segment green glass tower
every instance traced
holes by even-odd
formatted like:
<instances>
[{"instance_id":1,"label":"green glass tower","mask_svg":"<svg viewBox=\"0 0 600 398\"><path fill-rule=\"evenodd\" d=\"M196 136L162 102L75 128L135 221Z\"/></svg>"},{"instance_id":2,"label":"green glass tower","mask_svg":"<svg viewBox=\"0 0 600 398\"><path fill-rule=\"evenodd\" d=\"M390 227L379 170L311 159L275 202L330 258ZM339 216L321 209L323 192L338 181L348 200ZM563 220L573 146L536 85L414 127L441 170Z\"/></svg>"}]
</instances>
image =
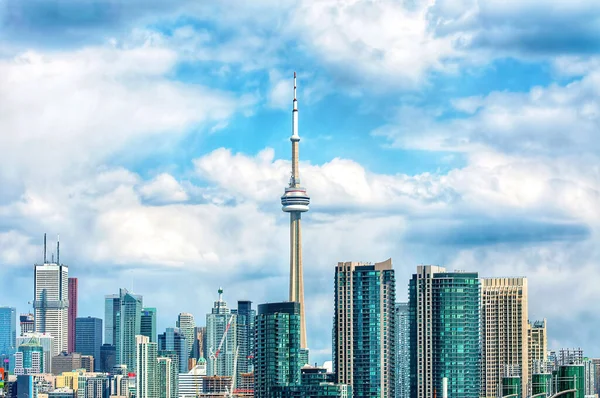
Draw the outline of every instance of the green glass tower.
<instances>
[{"instance_id":1,"label":"green glass tower","mask_svg":"<svg viewBox=\"0 0 600 398\"><path fill-rule=\"evenodd\" d=\"M176 397L171 397L173 379L172 381L172 359L165 357L158 357L157 360L158 363L157 368L157 378L158 398L178 398Z\"/></svg>"},{"instance_id":2,"label":"green glass tower","mask_svg":"<svg viewBox=\"0 0 600 398\"><path fill-rule=\"evenodd\" d=\"M157 320L157 313L156 308L143 308L141 313L140 324L140 334L144 336L148 337L150 342L157 342L157 328L156 324Z\"/></svg>"},{"instance_id":3,"label":"green glass tower","mask_svg":"<svg viewBox=\"0 0 600 398\"><path fill-rule=\"evenodd\" d=\"M265 303L258 306L258 314L255 321L256 328L255 355L255 374L254 393L256 398L271 398L275 396L274 387L281 386L300 385L301 368L299 355L300 347L300 304L296 302Z\"/></svg>"},{"instance_id":4,"label":"green glass tower","mask_svg":"<svg viewBox=\"0 0 600 398\"><path fill-rule=\"evenodd\" d=\"M117 315L116 351L118 364L126 364L129 371L136 372L136 336L140 335L141 323L142 300L141 296L131 294L127 292L121 296L120 305L120 309Z\"/></svg>"},{"instance_id":5,"label":"green glass tower","mask_svg":"<svg viewBox=\"0 0 600 398\"><path fill-rule=\"evenodd\" d=\"M409 283L410 353L410 365L411 397L420 398L430 398L442 392L442 378L448 378L448 393L450 397L477 398L480 392L481 335L480 326L480 283L477 272L446 272L445 268L434 266L418 266Z\"/></svg>"}]
</instances>

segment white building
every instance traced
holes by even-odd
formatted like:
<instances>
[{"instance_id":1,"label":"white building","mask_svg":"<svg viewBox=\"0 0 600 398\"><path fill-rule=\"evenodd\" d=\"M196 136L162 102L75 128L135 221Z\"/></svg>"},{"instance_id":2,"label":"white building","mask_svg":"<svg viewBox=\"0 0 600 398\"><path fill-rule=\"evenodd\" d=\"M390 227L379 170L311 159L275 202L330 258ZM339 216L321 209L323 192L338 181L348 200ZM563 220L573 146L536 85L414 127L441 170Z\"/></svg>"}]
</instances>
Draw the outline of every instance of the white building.
<instances>
[{"instance_id":1,"label":"white building","mask_svg":"<svg viewBox=\"0 0 600 398\"><path fill-rule=\"evenodd\" d=\"M24 344L30 343L33 339L37 340L42 347L43 351L43 358L44 364L43 369L49 373L51 371L53 346L54 346L54 338L51 334L47 333L39 333L33 332L31 333L24 333L23 335L16 338L16 346L18 347Z\"/></svg>"},{"instance_id":2,"label":"white building","mask_svg":"<svg viewBox=\"0 0 600 398\"><path fill-rule=\"evenodd\" d=\"M210 314L206 315L206 330L207 336L206 340L208 356L207 361L207 374L210 376L233 376L234 368L235 352L237 345L237 319L235 314L231 314L231 310L227 307L227 303L222 299L223 289L219 288L219 300L214 302L214 306ZM225 332L227 334L220 349L218 349Z\"/></svg>"},{"instance_id":3,"label":"white building","mask_svg":"<svg viewBox=\"0 0 600 398\"><path fill-rule=\"evenodd\" d=\"M69 306L68 295L68 266L55 263L46 263L42 265L34 265L34 293L35 291L34 303L35 331L41 333L49 333L54 339L51 356L56 356L63 352L68 352L68 310Z\"/></svg>"},{"instance_id":4,"label":"white building","mask_svg":"<svg viewBox=\"0 0 600 398\"><path fill-rule=\"evenodd\" d=\"M189 359L193 357L193 353L192 351L194 340L194 335L195 321L193 315L189 313L180 313L177 320L176 325L179 328L186 339L186 343L188 355Z\"/></svg>"},{"instance_id":5,"label":"white building","mask_svg":"<svg viewBox=\"0 0 600 398\"><path fill-rule=\"evenodd\" d=\"M136 338L136 367L137 371L136 376L136 397L141 398L155 398L158 396L157 391L157 352L157 343L150 343L147 336L138 335Z\"/></svg>"},{"instance_id":6,"label":"white building","mask_svg":"<svg viewBox=\"0 0 600 398\"><path fill-rule=\"evenodd\" d=\"M207 369L206 362L204 359L200 359L199 363L192 369L187 373L179 373L179 398L186 397L196 397L198 393L203 393L203 378L207 373Z\"/></svg>"}]
</instances>

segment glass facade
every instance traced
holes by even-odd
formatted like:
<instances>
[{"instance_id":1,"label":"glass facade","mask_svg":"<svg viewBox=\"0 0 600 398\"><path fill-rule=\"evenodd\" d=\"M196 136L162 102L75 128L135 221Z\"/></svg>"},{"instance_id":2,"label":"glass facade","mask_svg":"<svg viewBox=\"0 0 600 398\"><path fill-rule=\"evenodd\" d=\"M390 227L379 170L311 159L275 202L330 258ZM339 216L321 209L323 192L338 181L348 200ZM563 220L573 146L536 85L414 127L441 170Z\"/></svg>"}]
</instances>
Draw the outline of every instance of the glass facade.
<instances>
[{"instance_id":1,"label":"glass facade","mask_svg":"<svg viewBox=\"0 0 600 398\"><path fill-rule=\"evenodd\" d=\"M300 347L300 305L296 302L283 302L281 303L272 303L259 305L256 320L256 330L254 394L256 398L267 398L276 397L273 387L280 386L299 385L301 368L299 355Z\"/></svg>"},{"instance_id":2,"label":"glass facade","mask_svg":"<svg viewBox=\"0 0 600 398\"><path fill-rule=\"evenodd\" d=\"M409 284L410 349L411 363L411 397L428 398L442 391L442 378L448 378L448 393L450 397L479 398L480 386L481 341L480 318L480 283L477 273L456 272L448 274L442 267L428 266L418 266L418 273L414 274Z\"/></svg>"},{"instance_id":3,"label":"glass facade","mask_svg":"<svg viewBox=\"0 0 600 398\"><path fill-rule=\"evenodd\" d=\"M94 366L96 371L101 371L101 355L100 351L102 346L102 319L92 317L76 318L75 352L85 355L90 355L94 357Z\"/></svg>"},{"instance_id":4,"label":"glass facade","mask_svg":"<svg viewBox=\"0 0 600 398\"><path fill-rule=\"evenodd\" d=\"M179 328L166 328L165 332L158 336L158 349L161 351L173 351L177 354L179 369L179 373L186 373L188 370L188 354L186 341L185 337Z\"/></svg>"},{"instance_id":5,"label":"glass facade","mask_svg":"<svg viewBox=\"0 0 600 398\"><path fill-rule=\"evenodd\" d=\"M0 367L5 366L5 360L9 360L11 356L16 352L16 309L12 307L0 307Z\"/></svg>"},{"instance_id":6,"label":"glass facade","mask_svg":"<svg viewBox=\"0 0 600 398\"><path fill-rule=\"evenodd\" d=\"M254 346L254 332L255 312L252 308L252 301L238 301L238 305L236 313L237 317L237 341L239 349L237 368L238 377L237 386L241 384L240 374L254 371L253 370Z\"/></svg>"},{"instance_id":7,"label":"glass facade","mask_svg":"<svg viewBox=\"0 0 600 398\"><path fill-rule=\"evenodd\" d=\"M129 293L125 289L121 289L120 298L120 307L119 311L116 315L116 344L117 363L126 365L129 371L135 372L136 368L136 336L140 335L141 323L142 297L138 295L133 295Z\"/></svg>"},{"instance_id":8,"label":"glass facade","mask_svg":"<svg viewBox=\"0 0 600 398\"><path fill-rule=\"evenodd\" d=\"M410 398L410 362L409 313L408 303L397 303L396 306L396 386L395 394L396 398Z\"/></svg>"},{"instance_id":9,"label":"glass facade","mask_svg":"<svg viewBox=\"0 0 600 398\"><path fill-rule=\"evenodd\" d=\"M156 308L143 308L141 315L140 324L140 334L144 336L148 337L150 342L157 342L157 328L156 324L157 320L157 315Z\"/></svg>"},{"instance_id":10,"label":"glass facade","mask_svg":"<svg viewBox=\"0 0 600 398\"><path fill-rule=\"evenodd\" d=\"M175 398L179 397L179 356L176 351L172 350L158 350L158 356L163 358L167 358L171 360L171 367L170 365L171 373L171 385L170 383L171 390L170 395Z\"/></svg>"}]
</instances>

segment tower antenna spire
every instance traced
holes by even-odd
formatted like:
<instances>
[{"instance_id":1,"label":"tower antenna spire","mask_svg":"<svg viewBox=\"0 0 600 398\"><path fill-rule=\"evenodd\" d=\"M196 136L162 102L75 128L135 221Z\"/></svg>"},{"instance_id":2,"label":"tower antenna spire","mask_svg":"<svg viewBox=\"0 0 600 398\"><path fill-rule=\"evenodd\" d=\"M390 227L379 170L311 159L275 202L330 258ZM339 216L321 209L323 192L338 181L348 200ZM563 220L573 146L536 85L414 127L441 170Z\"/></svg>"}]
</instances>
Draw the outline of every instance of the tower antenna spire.
<instances>
[{"instance_id":1,"label":"tower antenna spire","mask_svg":"<svg viewBox=\"0 0 600 398\"><path fill-rule=\"evenodd\" d=\"M44 233L44 243L43 260L43 264L46 264L47 262L47 246L46 233Z\"/></svg>"},{"instance_id":2,"label":"tower antenna spire","mask_svg":"<svg viewBox=\"0 0 600 398\"><path fill-rule=\"evenodd\" d=\"M60 265L60 259L59 261L60 251L60 244L59 240L60 238L58 234L57 236L57 265Z\"/></svg>"}]
</instances>

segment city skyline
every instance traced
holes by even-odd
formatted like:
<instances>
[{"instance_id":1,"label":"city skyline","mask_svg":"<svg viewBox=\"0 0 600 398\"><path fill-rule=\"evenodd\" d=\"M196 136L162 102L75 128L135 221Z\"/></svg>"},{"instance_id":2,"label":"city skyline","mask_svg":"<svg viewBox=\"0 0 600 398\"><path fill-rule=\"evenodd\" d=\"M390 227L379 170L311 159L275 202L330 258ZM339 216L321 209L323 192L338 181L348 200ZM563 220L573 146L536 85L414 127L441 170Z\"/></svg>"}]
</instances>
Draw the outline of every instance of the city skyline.
<instances>
[{"instance_id":1,"label":"city skyline","mask_svg":"<svg viewBox=\"0 0 600 398\"><path fill-rule=\"evenodd\" d=\"M279 198L289 178L289 104L293 91L292 72L298 71L298 99L301 105L302 183L311 195L311 209L303 218L303 253L307 338L312 360L321 363L331 357L332 276L337 262L394 260L398 301L407 301L409 279L417 264L438 264L449 270L464 269L489 277L527 276L530 320L548 319L549 347L586 347L590 356L599 356L592 333L600 323L587 307L600 298L595 286L600 278L600 253L595 248L600 223L597 143L600 63L594 22L599 10L590 2L527 1L503 6L492 0L487 7L470 8L469 0L451 8L444 2L376 2L365 19L364 3L259 1L224 12L221 5L198 4L177 0L166 5L137 4L100 13L91 3L10 1L0 12L0 96L7 111L0 119L0 256L0 280L7 281L0 303L30 314L32 263L43 263L41 234L62 235L60 260L69 266L69 276L78 278L78 315L104 318L103 297L124 287L144 297L144 306L157 309L157 331L174 326L179 312L190 312L198 322L209 312L218 286L224 286L230 301L277 302L289 296L289 217L281 212ZM20 17L6 25L5 15Z\"/></svg>"}]
</instances>

